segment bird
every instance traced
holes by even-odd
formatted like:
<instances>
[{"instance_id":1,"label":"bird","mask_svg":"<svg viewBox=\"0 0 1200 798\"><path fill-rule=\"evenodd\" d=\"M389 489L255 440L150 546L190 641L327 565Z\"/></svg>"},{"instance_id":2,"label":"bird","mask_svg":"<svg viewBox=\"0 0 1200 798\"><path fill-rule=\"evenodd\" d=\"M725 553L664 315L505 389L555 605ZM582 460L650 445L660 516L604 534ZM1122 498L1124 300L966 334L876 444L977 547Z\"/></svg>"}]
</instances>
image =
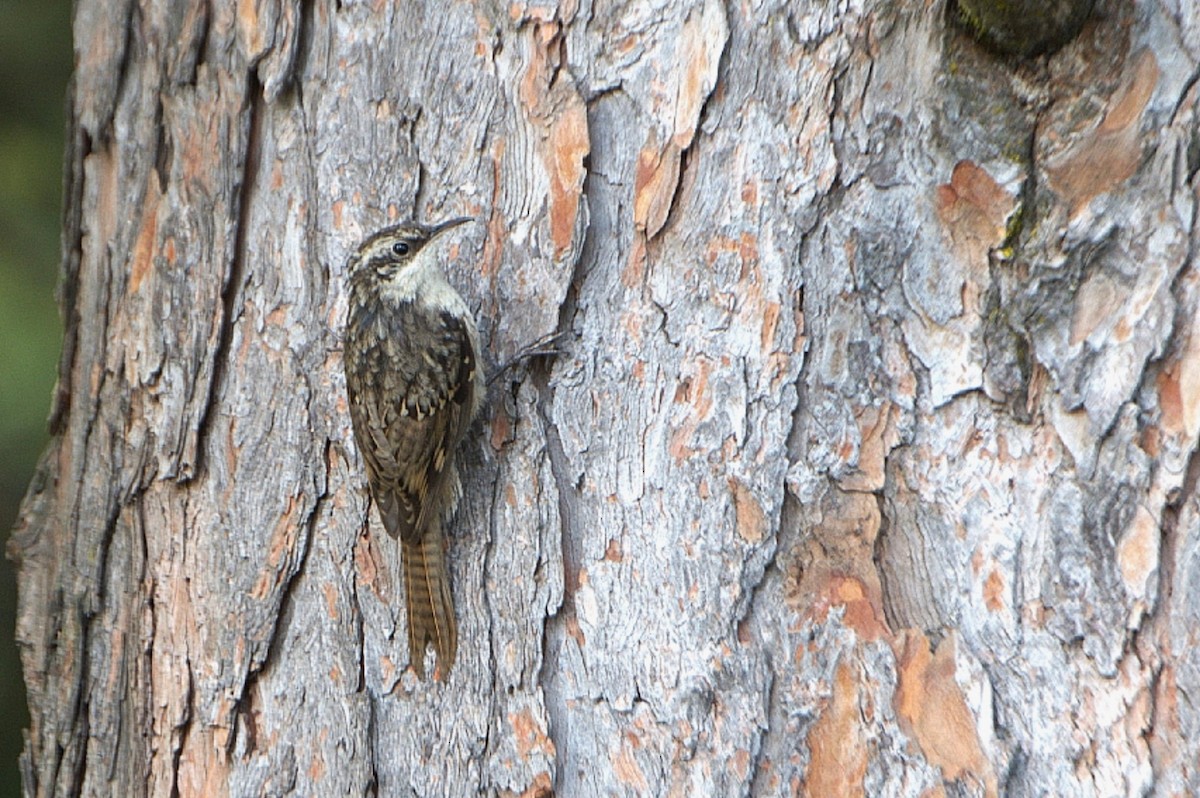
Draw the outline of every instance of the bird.
<instances>
[{"instance_id":1,"label":"bird","mask_svg":"<svg viewBox=\"0 0 1200 798\"><path fill-rule=\"evenodd\" d=\"M381 229L365 239L350 255L347 265L350 300L342 350L353 435L363 461L370 490L387 534L400 541L406 599L410 664L419 678L425 679L425 650L432 644L438 663L437 678L445 680L457 658L457 624L445 557L444 526L454 514L462 492L455 452L479 411L486 388L482 373L478 330L468 304L446 279L438 240L444 233L473 220L461 216L428 226L412 220Z\"/></svg>"}]
</instances>

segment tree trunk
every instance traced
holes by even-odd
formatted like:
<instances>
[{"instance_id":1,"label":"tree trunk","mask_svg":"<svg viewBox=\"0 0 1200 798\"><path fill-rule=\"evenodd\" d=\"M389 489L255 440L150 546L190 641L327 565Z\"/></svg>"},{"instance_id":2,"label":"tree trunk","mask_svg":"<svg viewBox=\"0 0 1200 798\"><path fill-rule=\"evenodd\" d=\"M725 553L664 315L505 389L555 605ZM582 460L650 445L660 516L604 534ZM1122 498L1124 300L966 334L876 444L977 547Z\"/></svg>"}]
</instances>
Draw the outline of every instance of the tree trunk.
<instances>
[{"instance_id":1,"label":"tree trunk","mask_svg":"<svg viewBox=\"0 0 1200 798\"><path fill-rule=\"evenodd\" d=\"M21 765L27 795L812 795L1182 795L1199 793L1200 597L1200 273L1196 264L1200 16L1190 3L1100 0L1081 32L1061 49L1028 60L992 52L941 2L416 2L78 0L61 294L67 333L52 424L56 436L30 488L10 553L20 564L20 639L33 719ZM375 228L414 214L426 221L474 215L447 271L477 314L491 371L544 333L565 332L554 359L525 361L493 382L487 409L460 452L466 491L447 546L459 627L459 659L447 682L419 681L408 667L398 550L371 508L347 413L340 344L347 253Z\"/></svg>"}]
</instances>

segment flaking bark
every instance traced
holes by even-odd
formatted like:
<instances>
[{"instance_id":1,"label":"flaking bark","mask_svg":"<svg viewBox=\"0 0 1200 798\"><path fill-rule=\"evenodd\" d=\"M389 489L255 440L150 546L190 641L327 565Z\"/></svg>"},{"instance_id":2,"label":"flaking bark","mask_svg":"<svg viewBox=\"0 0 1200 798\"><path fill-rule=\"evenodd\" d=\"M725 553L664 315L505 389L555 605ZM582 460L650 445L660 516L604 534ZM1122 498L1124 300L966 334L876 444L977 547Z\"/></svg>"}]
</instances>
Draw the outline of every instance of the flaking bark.
<instances>
[{"instance_id":1,"label":"flaking bark","mask_svg":"<svg viewBox=\"0 0 1200 798\"><path fill-rule=\"evenodd\" d=\"M1200 792L1196 765L1200 564L1200 273L1196 270L1200 20L1187 4L1099 1L1080 33L1051 55L1017 62L989 54L936 3L656 2L305 3L79 0L66 183L62 298L67 337L52 417L56 436L33 481L9 553L20 563L20 640L33 720L22 762L27 795L1170 795ZM340 347L347 253L371 230L414 214L427 221L467 214L480 220L449 263L450 278L476 313L491 368L548 332L567 332L553 361L527 363L500 379L460 455L465 491L446 552L458 611L459 658L447 684L418 681L408 668L398 551L370 507L346 406Z\"/></svg>"}]
</instances>

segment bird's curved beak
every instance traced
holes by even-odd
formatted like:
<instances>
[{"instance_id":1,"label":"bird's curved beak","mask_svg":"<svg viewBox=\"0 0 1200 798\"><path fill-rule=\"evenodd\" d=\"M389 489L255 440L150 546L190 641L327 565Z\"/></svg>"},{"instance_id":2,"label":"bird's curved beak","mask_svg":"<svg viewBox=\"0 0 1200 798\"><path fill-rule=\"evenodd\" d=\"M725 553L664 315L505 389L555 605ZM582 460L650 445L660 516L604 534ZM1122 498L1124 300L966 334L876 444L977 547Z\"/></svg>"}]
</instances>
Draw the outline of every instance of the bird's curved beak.
<instances>
[{"instance_id":1,"label":"bird's curved beak","mask_svg":"<svg viewBox=\"0 0 1200 798\"><path fill-rule=\"evenodd\" d=\"M429 239L432 239L453 228L475 220L471 217L457 217L442 222L432 226L429 233Z\"/></svg>"}]
</instances>

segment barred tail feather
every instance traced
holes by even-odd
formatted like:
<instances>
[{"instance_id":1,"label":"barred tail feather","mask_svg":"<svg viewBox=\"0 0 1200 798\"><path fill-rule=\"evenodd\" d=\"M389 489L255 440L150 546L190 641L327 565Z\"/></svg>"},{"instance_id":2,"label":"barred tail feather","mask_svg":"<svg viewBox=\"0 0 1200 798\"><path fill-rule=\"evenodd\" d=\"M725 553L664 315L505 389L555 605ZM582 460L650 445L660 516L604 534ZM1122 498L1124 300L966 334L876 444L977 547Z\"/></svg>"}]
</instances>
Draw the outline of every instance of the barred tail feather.
<instances>
[{"instance_id":1,"label":"barred tail feather","mask_svg":"<svg viewBox=\"0 0 1200 798\"><path fill-rule=\"evenodd\" d=\"M419 677L425 678L424 661L427 644L432 643L438 662L438 670L441 680L445 680L455 660L457 644L457 627L440 530L425 530L419 543L402 543L402 556L405 582L410 663Z\"/></svg>"}]
</instances>

